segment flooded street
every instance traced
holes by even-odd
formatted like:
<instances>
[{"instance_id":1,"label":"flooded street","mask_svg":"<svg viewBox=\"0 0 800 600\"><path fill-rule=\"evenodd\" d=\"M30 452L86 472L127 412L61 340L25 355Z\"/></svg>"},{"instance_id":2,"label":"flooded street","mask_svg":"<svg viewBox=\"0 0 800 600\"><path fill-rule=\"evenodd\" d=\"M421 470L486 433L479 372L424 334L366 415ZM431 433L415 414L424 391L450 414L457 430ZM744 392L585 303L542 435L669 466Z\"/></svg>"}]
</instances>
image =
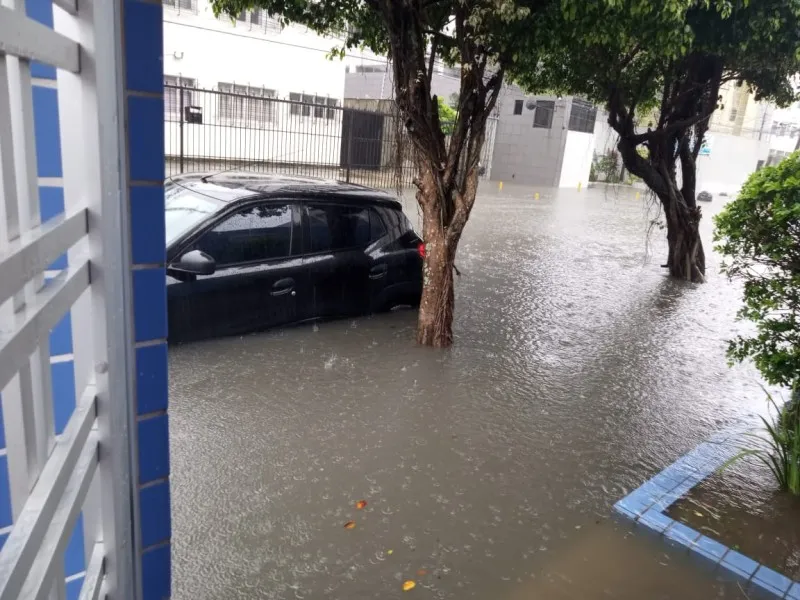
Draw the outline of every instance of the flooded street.
<instances>
[{"instance_id":1,"label":"flooded street","mask_svg":"<svg viewBox=\"0 0 800 600\"><path fill-rule=\"evenodd\" d=\"M415 346L415 313L408 311L173 347L170 351L170 397L173 533L173 597L180 600L332 598L551 599L746 598L736 583L722 582L687 557L611 518L612 504L714 432L765 408L754 369L726 365L724 342L736 332L739 291L717 274L718 258L711 254L711 215L721 209L723 197L703 207L709 283L697 286L665 278L663 231L645 235L655 211L630 191L562 190L534 200L531 188L482 189L459 250L454 348L445 352ZM401 589L406 579L417 583L409 593Z\"/></svg>"}]
</instances>

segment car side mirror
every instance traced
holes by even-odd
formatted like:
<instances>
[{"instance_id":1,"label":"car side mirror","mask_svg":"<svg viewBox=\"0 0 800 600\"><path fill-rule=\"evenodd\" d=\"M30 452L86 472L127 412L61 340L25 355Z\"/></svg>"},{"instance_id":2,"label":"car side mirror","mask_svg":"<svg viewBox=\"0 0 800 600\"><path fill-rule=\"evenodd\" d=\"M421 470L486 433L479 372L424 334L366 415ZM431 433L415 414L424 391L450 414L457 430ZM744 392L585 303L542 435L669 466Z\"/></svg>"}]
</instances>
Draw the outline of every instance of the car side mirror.
<instances>
[{"instance_id":1,"label":"car side mirror","mask_svg":"<svg viewBox=\"0 0 800 600\"><path fill-rule=\"evenodd\" d=\"M173 264L173 268L180 271L197 275L210 275L214 273L216 269L216 264L214 259L209 255L199 250L192 250L182 255L177 262Z\"/></svg>"}]
</instances>

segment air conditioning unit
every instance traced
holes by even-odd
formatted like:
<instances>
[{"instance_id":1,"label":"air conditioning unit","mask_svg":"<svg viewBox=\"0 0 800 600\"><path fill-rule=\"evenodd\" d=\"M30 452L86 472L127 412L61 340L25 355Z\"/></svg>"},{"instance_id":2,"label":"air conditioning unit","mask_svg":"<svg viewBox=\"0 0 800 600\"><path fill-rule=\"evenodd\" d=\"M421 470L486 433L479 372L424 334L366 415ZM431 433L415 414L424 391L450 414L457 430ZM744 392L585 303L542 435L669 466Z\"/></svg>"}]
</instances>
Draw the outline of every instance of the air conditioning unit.
<instances>
[{"instance_id":1,"label":"air conditioning unit","mask_svg":"<svg viewBox=\"0 0 800 600\"><path fill-rule=\"evenodd\" d=\"M186 123L195 124L202 124L202 109L197 106L184 106L184 119Z\"/></svg>"}]
</instances>

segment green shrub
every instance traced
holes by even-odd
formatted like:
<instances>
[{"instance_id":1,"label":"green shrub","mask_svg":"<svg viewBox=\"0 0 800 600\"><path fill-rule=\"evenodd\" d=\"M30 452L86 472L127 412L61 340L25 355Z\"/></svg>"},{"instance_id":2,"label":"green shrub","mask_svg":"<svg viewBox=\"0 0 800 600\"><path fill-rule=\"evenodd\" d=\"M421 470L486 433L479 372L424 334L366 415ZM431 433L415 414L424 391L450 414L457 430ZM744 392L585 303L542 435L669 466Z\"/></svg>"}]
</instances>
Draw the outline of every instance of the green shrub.
<instances>
[{"instance_id":1,"label":"green shrub","mask_svg":"<svg viewBox=\"0 0 800 600\"><path fill-rule=\"evenodd\" d=\"M754 322L756 329L753 335L740 336L729 342L728 355L731 360L738 361L750 358L769 384L795 387L800 377L800 153L796 152L777 165L764 168L752 174L735 200L729 203L716 218L715 247L723 256L722 270L728 277L742 281L744 285L743 307L738 312L738 317Z\"/></svg>"},{"instance_id":2,"label":"green shrub","mask_svg":"<svg viewBox=\"0 0 800 600\"><path fill-rule=\"evenodd\" d=\"M775 413L770 420L761 417L767 435L743 434L756 444L752 447L743 449L722 466L721 471L745 457L753 456L765 464L771 471L781 490L800 496L800 418L798 418L798 406L793 402L781 409L768 393L769 402Z\"/></svg>"}]
</instances>

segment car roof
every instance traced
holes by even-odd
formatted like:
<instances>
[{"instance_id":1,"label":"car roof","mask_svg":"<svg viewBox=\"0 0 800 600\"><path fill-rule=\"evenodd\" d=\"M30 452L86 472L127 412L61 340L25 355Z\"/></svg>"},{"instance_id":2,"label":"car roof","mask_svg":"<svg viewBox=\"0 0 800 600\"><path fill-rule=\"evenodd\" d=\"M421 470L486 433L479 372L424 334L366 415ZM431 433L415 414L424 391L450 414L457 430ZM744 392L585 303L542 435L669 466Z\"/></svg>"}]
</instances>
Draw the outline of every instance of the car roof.
<instances>
[{"instance_id":1,"label":"car roof","mask_svg":"<svg viewBox=\"0 0 800 600\"><path fill-rule=\"evenodd\" d=\"M172 183L226 203L254 197L308 198L312 197L317 200L332 199L341 199L350 202L361 202L386 205L395 208L401 208L400 203L391 195L383 191L355 184L329 179L301 176L255 173L243 171L196 173L175 176L167 179L167 184Z\"/></svg>"}]
</instances>

